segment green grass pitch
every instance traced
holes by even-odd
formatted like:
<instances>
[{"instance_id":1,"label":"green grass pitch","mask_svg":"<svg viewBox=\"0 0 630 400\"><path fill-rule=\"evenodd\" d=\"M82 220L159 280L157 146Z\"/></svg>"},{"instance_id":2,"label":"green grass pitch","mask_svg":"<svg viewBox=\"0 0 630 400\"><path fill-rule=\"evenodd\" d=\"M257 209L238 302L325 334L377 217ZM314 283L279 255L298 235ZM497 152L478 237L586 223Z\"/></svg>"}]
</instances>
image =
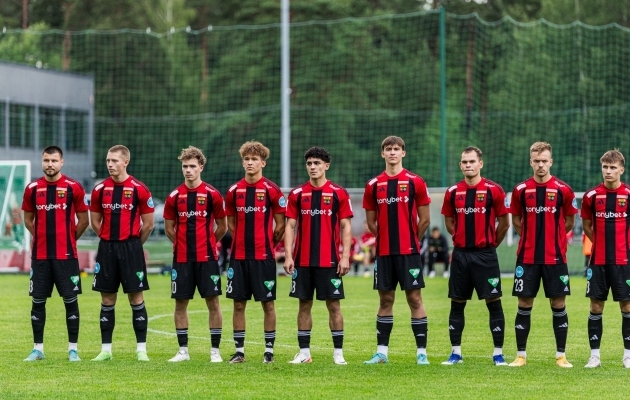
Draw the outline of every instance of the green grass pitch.
<instances>
[{"instance_id":1,"label":"green grass pitch","mask_svg":"<svg viewBox=\"0 0 630 400\"><path fill-rule=\"evenodd\" d=\"M488 325L487 310L482 301L472 300L466 308L466 326L463 338L464 365L440 366L449 354L447 280L442 278L429 279L423 294L429 318L428 367L415 366L415 347L410 327L409 312L400 291L395 309L395 324L390 343L390 365L362 365L375 351L375 317L378 300L377 293L371 290L371 279L351 276L345 279L346 299L342 303L345 320L345 356L349 366L335 366L332 362L332 345L324 303L314 304L314 325L312 340L313 364L293 365L286 364L298 350L296 335L297 301L288 297L290 278L278 277L276 363L269 365L261 364L263 348L262 315L259 303L250 302L247 313L246 364L210 364L207 319L204 303L198 297L190 303L190 362L171 364L167 361L178 349L172 318L173 302L169 297L170 279L164 276L149 276L151 290L145 294L150 319L148 341L149 364L135 361L135 340L131 325L131 312L125 297L118 298L112 362L98 364L88 361L100 352L99 295L91 290L91 277L83 279L84 294L80 296L81 326L79 347L82 363L68 363L63 303L56 295L49 300L45 338L45 361L25 364L22 360L33 347L29 316L28 277L24 275L0 276L0 398L112 398L326 398L463 398L496 399L519 398L625 398L630 387L628 372L620 365L623 351L618 305L611 303L605 313L602 349L603 368L587 371L583 367L589 355L586 328L589 302L584 297L585 279L572 277L573 295L567 301L570 324L567 354L576 367L569 370L557 368L554 362L555 348L548 302L539 297L533 311L533 324L528 347L528 365L523 368L495 367L491 362L492 343ZM510 362L516 353L513 326L517 301L507 295L503 301L506 318L505 356ZM224 360L232 353L231 302L223 298L224 333L221 349ZM504 279L502 283L506 294L511 290L511 279Z\"/></svg>"}]
</instances>

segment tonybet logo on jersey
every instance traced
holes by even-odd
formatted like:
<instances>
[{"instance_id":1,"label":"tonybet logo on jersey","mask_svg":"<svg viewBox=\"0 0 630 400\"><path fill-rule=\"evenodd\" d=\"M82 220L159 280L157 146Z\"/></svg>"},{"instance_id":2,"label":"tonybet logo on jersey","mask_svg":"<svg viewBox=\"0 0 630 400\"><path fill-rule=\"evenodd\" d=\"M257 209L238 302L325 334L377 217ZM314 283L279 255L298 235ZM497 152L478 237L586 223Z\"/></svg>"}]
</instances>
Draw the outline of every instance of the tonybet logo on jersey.
<instances>
[{"instance_id":1,"label":"tonybet logo on jersey","mask_svg":"<svg viewBox=\"0 0 630 400\"><path fill-rule=\"evenodd\" d=\"M206 217L207 215L207 211L205 210L201 211L196 211L180 212L177 214L181 217L185 217L189 218L194 217Z\"/></svg>"},{"instance_id":2,"label":"tonybet logo on jersey","mask_svg":"<svg viewBox=\"0 0 630 400\"><path fill-rule=\"evenodd\" d=\"M301 210L301 214L305 215L309 215L313 216L318 215L326 215L331 216L332 214L332 210L325 210L315 209L313 210L309 209L303 210L305 209Z\"/></svg>"},{"instance_id":3,"label":"tonybet logo on jersey","mask_svg":"<svg viewBox=\"0 0 630 400\"><path fill-rule=\"evenodd\" d=\"M595 216L599 218L607 218L605 219L614 218L626 218L628 213L624 212L620 213L614 212L597 212L596 211Z\"/></svg>"},{"instance_id":4,"label":"tonybet logo on jersey","mask_svg":"<svg viewBox=\"0 0 630 400\"><path fill-rule=\"evenodd\" d=\"M39 211L43 210L47 211L56 210L63 210L67 209L67 205L65 203L61 204L53 204L41 205L37 205L36 208Z\"/></svg>"},{"instance_id":5,"label":"tonybet logo on jersey","mask_svg":"<svg viewBox=\"0 0 630 400\"><path fill-rule=\"evenodd\" d=\"M236 211L239 212L249 213L252 212L266 212L266 207L258 207L248 206L246 207L236 207Z\"/></svg>"},{"instance_id":6,"label":"tonybet logo on jersey","mask_svg":"<svg viewBox=\"0 0 630 400\"><path fill-rule=\"evenodd\" d=\"M123 210L133 210L134 206L133 204L125 204L113 203L109 204L105 203L107 204L102 204L103 209L118 210L118 209Z\"/></svg>"},{"instance_id":7,"label":"tonybet logo on jersey","mask_svg":"<svg viewBox=\"0 0 630 400\"><path fill-rule=\"evenodd\" d=\"M556 212L556 208L554 207L544 207L540 206L542 207L525 207L526 212L541 213L549 212L554 213Z\"/></svg>"},{"instance_id":8,"label":"tonybet logo on jersey","mask_svg":"<svg viewBox=\"0 0 630 400\"><path fill-rule=\"evenodd\" d=\"M406 196L402 196L400 197L393 197L382 199L377 199L377 204L390 204L400 202L408 203L410 197Z\"/></svg>"},{"instance_id":9,"label":"tonybet logo on jersey","mask_svg":"<svg viewBox=\"0 0 630 400\"><path fill-rule=\"evenodd\" d=\"M466 208L457 208L455 209L456 213L472 214L473 213L486 213L486 208L484 207L478 208L480 207L468 207Z\"/></svg>"}]
</instances>

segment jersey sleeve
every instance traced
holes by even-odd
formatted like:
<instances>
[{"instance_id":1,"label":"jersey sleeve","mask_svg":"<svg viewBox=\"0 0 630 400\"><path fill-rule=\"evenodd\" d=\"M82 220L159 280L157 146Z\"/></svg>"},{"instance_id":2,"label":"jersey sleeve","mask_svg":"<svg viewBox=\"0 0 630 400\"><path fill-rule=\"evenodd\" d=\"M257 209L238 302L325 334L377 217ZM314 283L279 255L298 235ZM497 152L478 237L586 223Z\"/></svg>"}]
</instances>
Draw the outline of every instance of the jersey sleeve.
<instances>
[{"instance_id":1,"label":"jersey sleeve","mask_svg":"<svg viewBox=\"0 0 630 400\"><path fill-rule=\"evenodd\" d=\"M414 178L416 189L415 199L416 207L427 205L431 203L431 199L429 194L427 185L423 179L419 177Z\"/></svg>"},{"instance_id":2,"label":"jersey sleeve","mask_svg":"<svg viewBox=\"0 0 630 400\"><path fill-rule=\"evenodd\" d=\"M350 197L347 191L342 188L339 192L340 203L339 212L339 219L353 218L353 213L351 201Z\"/></svg>"},{"instance_id":3,"label":"jersey sleeve","mask_svg":"<svg viewBox=\"0 0 630 400\"><path fill-rule=\"evenodd\" d=\"M270 189L272 205L273 214L286 214L286 199L283 194L279 189Z\"/></svg>"},{"instance_id":4,"label":"jersey sleeve","mask_svg":"<svg viewBox=\"0 0 630 400\"><path fill-rule=\"evenodd\" d=\"M148 188L141 186L138 191L139 197L139 202L140 214L149 214L154 212L154 205L151 194Z\"/></svg>"},{"instance_id":5,"label":"jersey sleeve","mask_svg":"<svg viewBox=\"0 0 630 400\"><path fill-rule=\"evenodd\" d=\"M288 199L288 203L286 208L286 212L285 217L297 220L299 213L298 205L297 201L299 190L300 189L295 189L290 192Z\"/></svg>"},{"instance_id":6,"label":"jersey sleeve","mask_svg":"<svg viewBox=\"0 0 630 400\"><path fill-rule=\"evenodd\" d=\"M521 216L523 213L521 201L521 191L525 188L519 185L513 189L509 211L512 215Z\"/></svg>"},{"instance_id":7,"label":"jersey sleeve","mask_svg":"<svg viewBox=\"0 0 630 400\"><path fill-rule=\"evenodd\" d=\"M163 212L163 216L165 220L176 220L176 200L179 191L175 190L168 196L165 202Z\"/></svg>"},{"instance_id":8,"label":"jersey sleeve","mask_svg":"<svg viewBox=\"0 0 630 400\"><path fill-rule=\"evenodd\" d=\"M376 211L377 209L377 205L374 198L373 192L377 182L376 177L367 183L364 191L363 202L363 208L367 210Z\"/></svg>"},{"instance_id":9,"label":"jersey sleeve","mask_svg":"<svg viewBox=\"0 0 630 400\"><path fill-rule=\"evenodd\" d=\"M221 219L226 217L225 204L224 199L218 191L211 191L212 201L212 212L215 219Z\"/></svg>"},{"instance_id":10,"label":"jersey sleeve","mask_svg":"<svg viewBox=\"0 0 630 400\"><path fill-rule=\"evenodd\" d=\"M91 194L91 199L90 206L89 208L91 212L100 213L104 212L103 211L102 204L100 200L101 191L103 190L104 186L103 184L98 184L93 190Z\"/></svg>"},{"instance_id":11,"label":"jersey sleeve","mask_svg":"<svg viewBox=\"0 0 630 400\"><path fill-rule=\"evenodd\" d=\"M86 203L86 193L83 187L79 183L75 183L76 188L73 200L73 203L76 213L84 212L88 212L88 207Z\"/></svg>"},{"instance_id":12,"label":"jersey sleeve","mask_svg":"<svg viewBox=\"0 0 630 400\"><path fill-rule=\"evenodd\" d=\"M234 191L236 190L237 186L236 184L231 187L230 187L226 193L225 198L225 212L227 216L232 216L236 214L236 212L235 205L233 201L234 195Z\"/></svg>"},{"instance_id":13,"label":"jersey sleeve","mask_svg":"<svg viewBox=\"0 0 630 400\"><path fill-rule=\"evenodd\" d=\"M455 215L455 211L452 204L452 197L456 191L456 187L455 186L450 188L445 192L441 213L443 215L446 217L454 217Z\"/></svg>"},{"instance_id":14,"label":"jersey sleeve","mask_svg":"<svg viewBox=\"0 0 630 400\"><path fill-rule=\"evenodd\" d=\"M572 189L568 187L563 187L564 196L563 211L565 216L569 216L577 214L578 212L577 199L576 201L575 195Z\"/></svg>"},{"instance_id":15,"label":"jersey sleeve","mask_svg":"<svg viewBox=\"0 0 630 400\"><path fill-rule=\"evenodd\" d=\"M23 197L21 209L26 212L34 212L34 204L31 203L33 189L34 190L36 190L37 184L35 181L27 186L24 192Z\"/></svg>"},{"instance_id":16,"label":"jersey sleeve","mask_svg":"<svg viewBox=\"0 0 630 400\"><path fill-rule=\"evenodd\" d=\"M496 200L493 202L493 206L496 216L498 217L502 216L508 213L505 190L497 184L493 189L493 198Z\"/></svg>"},{"instance_id":17,"label":"jersey sleeve","mask_svg":"<svg viewBox=\"0 0 630 400\"><path fill-rule=\"evenodd\" d=\"M582 202L581 210L580 215L582 219L590 220L592 221L593 220L592 211L592 204L593 198L595 194L595 190L588 192L584 195Z\"/></svg>"}]
</instances>

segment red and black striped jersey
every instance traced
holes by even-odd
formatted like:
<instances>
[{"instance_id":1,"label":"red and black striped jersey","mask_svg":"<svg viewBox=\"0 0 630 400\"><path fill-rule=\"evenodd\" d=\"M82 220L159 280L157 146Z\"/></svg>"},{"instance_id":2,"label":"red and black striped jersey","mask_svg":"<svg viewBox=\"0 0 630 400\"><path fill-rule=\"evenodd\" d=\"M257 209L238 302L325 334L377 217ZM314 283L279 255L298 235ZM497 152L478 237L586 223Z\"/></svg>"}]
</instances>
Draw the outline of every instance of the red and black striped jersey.
<instances>
[{"instance_id":1,"label":"red and black striped jersey","mask_svg":"<svg viewBox=\"0 0 630 400\"><path fill-rule=\"evenodd\" d=\"M533 177L517 185L513 190L510 207L510 214L521 217L522 228L517 253L517 263L554 265L559 264L566 264L567 240L565 226L566 217L577 214L578 210L574 192L568 184L552 176L550 180L545 183L537 183Z\"/></svg>"},{"instance_id":2,"label":"red and black striped jersey","mask_svg":"<svg viewBox=\"0 0 630 400\"><path fill-rule=\"evenodd\" d=\"M150 191L146 185L130 175L124 182L116 183L110 176L92 190L90 211L102 214L101 230L98 234L101 239L111 241L119 241L126 240L132 237L140 237L141 215L154 212L154 206Z\"/></svg>"},{"instance_id":3,"label":"red and black striped jersey","mask_svg":"<svg viewBox=\"0 0 630 400\"><path fill-rule=\"evenodd\" d=\"M418 218L417 207L428 205L431 201L425 181L420 176L404 169L397 176L390 176L384 172L369 181L366 185L363 200L363 209L377 212L377 243L376 250L378 256L417 254L420 250L418 235Z\"/></svg>"},{"instance_id":4,"label":"red and black striped jersey","mask_svg":"<svg viewBox=\"0 0 630 400\"><path fill-rule=\"evenodd\" d=\"M275 245L273 242L274 214L286 214L286 201L279 187L267 178L263 177L254 184L248 184L243 178L228 189L225 198L225 205L226 215L234 217L234 227L231 258L241 260L274 260L274 249Z\"/></svg>"},{"instance_id":5,"label":"red and black striped jersey","mask_svg":"<svg viewBox=\"0 0 630 400\"><path fill-rule=\"evenodd\" d=\"M34 235L32 243L32 259L42 260L47 259L54 259L61 260L77 258L76 239L76 213L87 212L88 208L85 202L85 191L79 183L61 174L60 179L54 182L49 182L43 177L31 183L26 188L23 196L22 211L34 213Z\"/></svg>"},{"instance_id":6,"label":"red and black striped jersey","mask_svg":"<svg viewBox=\"0 0 630 400\"><path fill-rule=\"evenodd\" d=\"M184 184L175 189L168 197L165 203L163 215L165 220L174 220L176 236L173 245L174 261L179 263L192 262L206 262L210 260L217 260L216 239L214 232L214 220L226 217L223 198L218 190L203 181L198 187L191 189Z\"/></svg>"},{"instance_id":7,"label":"red and black striped jersey","mask_svg":"<svg viewBox=\"0 0 630 400\"><path fill-rule=\"evenodd\" d=\"M598 265L628 265L630 245L629 235L630 223L630 211L627 207L630 193L630 185L623 183L617 190L608 190L603 183L586 192L583 198L581 212L582 219L592 220L592 243L591 264Z\"/></svg>"},{"instance_id":8,"label":"red and black striped jersey","mask_svg":"<svg viewBox=\"0 0 630 400\"><path fill-rule=\"evenodd\" d=\"M297 221L295 243L293 252L296 266L305 267L336 267L339 262L340 256L339 251L341 242L340 231L340 220L353 217L353 212L350 197L347 191L337 184L328 181L321 187L314 187L310 181L290 191L286 216Z\"/></svg>"},{"instance_id":9,"label":"red and black striped jersey","mask_svg":"<svg viewBox=\"0 0 630 400\"><path fill-rule=\"evenodd\" d=\"M496 219L508 213L505 193L501 186L483 177L477 185L470 186L463 180L446 190L441 213L446 217L454 218L454 230L452 236L454 247L463 248L475 248L496 247Z\"/></svg>"}]
</instances>

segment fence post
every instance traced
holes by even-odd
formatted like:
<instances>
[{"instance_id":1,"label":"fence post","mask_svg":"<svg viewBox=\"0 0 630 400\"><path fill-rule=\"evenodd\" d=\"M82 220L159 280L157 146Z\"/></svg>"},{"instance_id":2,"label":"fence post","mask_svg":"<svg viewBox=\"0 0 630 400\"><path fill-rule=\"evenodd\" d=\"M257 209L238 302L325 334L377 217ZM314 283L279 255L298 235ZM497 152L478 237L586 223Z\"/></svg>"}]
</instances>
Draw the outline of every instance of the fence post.
<instances>
[{"instance_id":1,"label":"fence post","mask_svg":"<svg viewBox=\"0 0 630 400\"><path fill-rule=\"evenodd\" d=\"M445 42L446 38L445 25L445 9L444 5L440 5L439 20L440 54L440 119L441 141L441 169L442 173L441 186L446 188L447 182L447 176L446 141L446 61Z\"/></svg>"}]
</instances>

